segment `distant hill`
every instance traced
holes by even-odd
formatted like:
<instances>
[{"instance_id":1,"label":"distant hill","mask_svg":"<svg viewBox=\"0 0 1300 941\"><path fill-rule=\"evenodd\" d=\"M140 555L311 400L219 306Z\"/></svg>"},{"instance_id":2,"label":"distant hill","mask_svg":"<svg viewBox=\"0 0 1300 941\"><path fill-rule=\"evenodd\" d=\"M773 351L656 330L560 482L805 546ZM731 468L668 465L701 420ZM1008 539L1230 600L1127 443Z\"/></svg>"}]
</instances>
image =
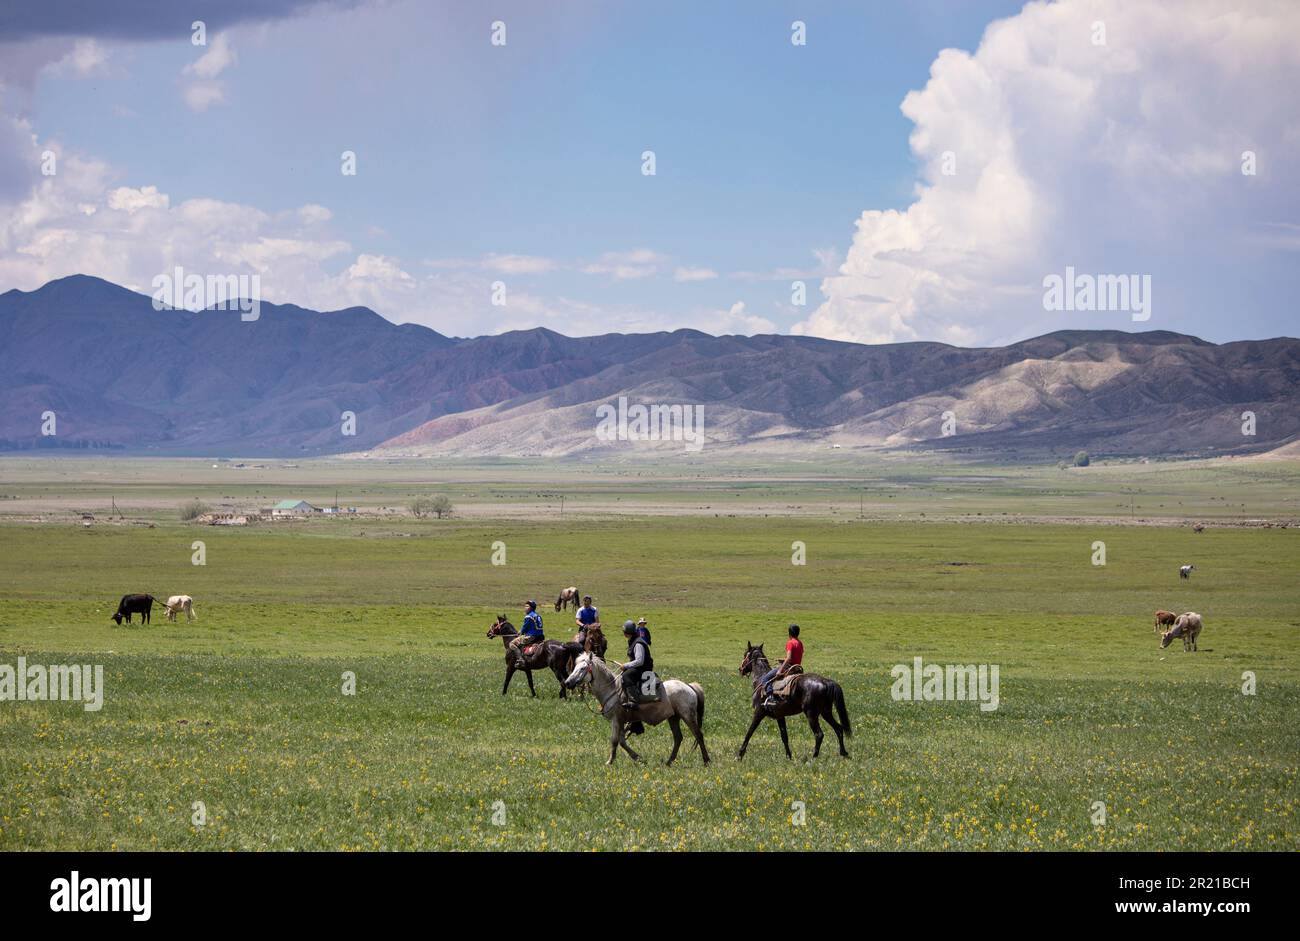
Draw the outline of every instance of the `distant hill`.
<instances>
[{"instance_id":1,"label":"distant hill","mask_svg":"<svg viewBox=\"0 0 1300 941\"><path fill-rule=\"evenodd\" d=\"M132 452L261 455L368 451L383 455L554 456L659 448L682 450L682 443L607 441L596 437L597 407L615 402L702 405L707 449L781 453L864 446L987 451L1006 457L1073 454L1078 448L1115 455L1260 453L1300 439L1300 340L1289 338L1217 344L1170 332L1060 331L1002 348L968 349L924 342L872 346L793 336L713 337L696 331L572 338L542 328L458 341L416 325L395 325L365 307L326 312L263 303L258 321L242 322L237 311L154 311L150 298L95 278L73 275L32 291L0 294L0 448L51 446L39 436L42 412L56 412L60 447L118 447ZM341 434L341 414L356 413L356 436ZM1241 413L1254 411L1256 435L1243 436Z\"/></svg>"}]
</instances>

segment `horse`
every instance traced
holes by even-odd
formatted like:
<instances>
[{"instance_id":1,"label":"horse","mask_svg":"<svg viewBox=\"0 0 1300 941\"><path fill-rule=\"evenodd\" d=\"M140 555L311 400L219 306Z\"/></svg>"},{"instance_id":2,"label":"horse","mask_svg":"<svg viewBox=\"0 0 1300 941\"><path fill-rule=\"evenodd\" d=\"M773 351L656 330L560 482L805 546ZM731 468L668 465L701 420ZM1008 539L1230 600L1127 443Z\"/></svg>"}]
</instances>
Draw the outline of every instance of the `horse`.
<instances>
[{"instance_id":1,"label":"horse","mask_svg":"<svg viewBox=\"0 0 1300 941\"><path fill-rule=\"evenodd\" d=\"M574 642L582 645L582 650L594 652L599 658L604 659L608 646L608 641L603 632L602 626L598 623L589 626L584 630L578 632L574 637Z\"/></svg>"},{"instance_id":2,"label":"horse","mask_svg":"<svg viewBox=\"0 0 1300 941\"><path fill-rule=\"evenodd\" d=\"M564 681L565 687L574 688L583 683L590 683L594 695L601 705L601 714L609 717L611 730L609 758L605 764L613 764L620 745L635 762L641 756L628 745L625 730L628 723L638 721L652 726L668 720L673 736L673 749L665 764L671 765L677 757L683 738L680 725L684 721L690 730L701 753L703 763L707 765L710 760L702 731L704 715L704 692L700 684L671 679L661 681L662 697L657 701L640 704L630 712L622 703L621 684L603 660L586 650L577 659L573 672Z\"/></svg>"},{"instance_id":3,"label":"horse","mask_svg":"<svg viewBox=\"0 0 1300 941\"><path fill-rule=\"evenodd\" d=\"M763 652L763 645L753 646L747 641L747 650L740 667L740 675L753 675L753 713L751 722L736 757L738 761L744 757L750 738L765 717L770 716L777 722L787 757L792 758L785 718L790 715L805 714L815 737L814 758L818 757L824 736L818 720L819 716L829 722L838 737L840 756L849 757L843 739L852 735L851 724L845 705L842 689L836 681L814 674L804 673L794 676L789 696L773 706L765 706L761 679L771 668ZM839 722L832 716L832 705L839 716Z\"/></svg>"},{"instance_id":4,"label":"horse","mask_svg":"<svg viewBox=\"0 0 1300 941\"><path fill-rule=\"evenodd\" d=\"M566 609L571 601L575 609L580 606L580 596L577 587L572 586L563 590L560 594L555 603L555 611L559 612Z\"/></svg>"},{"instance_id":5,"label":"horse","mask_svg":"<svg viewBox=\"0 0 1300 941\"><path fill-rule=\"evenodd\" d=\"M506 673L501 695L506 694L514 673L519 669L525 672L531 695L537 697L531 671L549 667L561 684L560 697L567 698L566 688L563 684L566 677L566 667L571 657L580 651L577 645L548 640L522 649L511 649L510 643L518 634L518 630L501 614L487 631L487 638L500 637L505 647Z\"/></svg>"}]
</instances>

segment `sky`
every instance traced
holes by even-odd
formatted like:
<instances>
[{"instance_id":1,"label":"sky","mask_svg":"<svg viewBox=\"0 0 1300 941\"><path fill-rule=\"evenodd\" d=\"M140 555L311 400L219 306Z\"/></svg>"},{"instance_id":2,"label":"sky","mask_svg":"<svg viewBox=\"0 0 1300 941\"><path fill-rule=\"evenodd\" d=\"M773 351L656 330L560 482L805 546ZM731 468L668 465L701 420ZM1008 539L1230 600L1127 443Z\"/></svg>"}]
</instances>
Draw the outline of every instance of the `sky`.
<instances>
[{"instance_id":1,"label":"sky","mask_svg":"<svg viewBox=\"0 0 1300 941\"><path fill-rule=\"evenodd\" d=\"M1062 0L1056 3L947 2L402 2L253 0L50 0L0 8L0 292L84 272L148 293L160 272L258 275L262 299L326 310L358 305L460 337L542 326L570 335L694 328L716 334L792 333L871 343L922 340L992 346L1060 329L1176 330L1219 342L1295 334L1300 246L1300 4L1286 0ZM1046 280L1069 273L1133 277L1134 297L1122 310L1051 309ZM355 154L355 174L344 174L344 152Z\"/></svg>"}]
</instances>

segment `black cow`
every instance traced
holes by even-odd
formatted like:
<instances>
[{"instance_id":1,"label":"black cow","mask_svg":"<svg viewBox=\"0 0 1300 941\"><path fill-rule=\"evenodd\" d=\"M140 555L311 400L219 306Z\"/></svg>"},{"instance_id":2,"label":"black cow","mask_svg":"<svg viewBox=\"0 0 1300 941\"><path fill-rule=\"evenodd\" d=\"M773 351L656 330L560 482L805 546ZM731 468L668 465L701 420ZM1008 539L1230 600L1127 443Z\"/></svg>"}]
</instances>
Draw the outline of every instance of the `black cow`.
<instances>
[{"instance_id":1,"label":"black cow","mask_svg":"<svg viewBox=\"0 0 1300 941\"><path fill-rule=\"evenodd\" d=\"M153 596L148 594L130 594L122 597L117 610L112 618L119 626L122 622L123 618L131 624L131 615L138 612L141 616L142 623L148 624L150 620L151 608L155 600Z\"/></svg>"}]
</instances>

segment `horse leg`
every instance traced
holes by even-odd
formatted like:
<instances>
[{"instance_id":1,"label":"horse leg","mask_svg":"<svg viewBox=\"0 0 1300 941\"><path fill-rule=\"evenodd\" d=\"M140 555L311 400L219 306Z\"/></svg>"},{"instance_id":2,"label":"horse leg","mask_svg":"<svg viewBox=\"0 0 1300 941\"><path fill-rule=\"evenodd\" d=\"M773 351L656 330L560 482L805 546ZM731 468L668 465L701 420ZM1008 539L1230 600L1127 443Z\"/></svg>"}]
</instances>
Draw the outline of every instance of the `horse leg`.
<instances>
[{"instance_id":1,"label":"horse leg","mask_svg":"<svg viewBox=\"0 0 1300 941\"><path fill-rule=\"evenodd\" d=\"M683 739L681 728L681 721L677 716L673 716L668 720L673 737L673 746L671 754L667 760L666 765L670 766L676 758Z\"/></svg>"},{"instance_id":2,"label":"horse leg","mask_svg":"<svg viewBox=\"0 0 1300 941\"><path fill-rule=\"evenodd\" d=\"M784 748L788 759L793 758L789 743L788 734L788 730L786 725L784 716L776 716L776 720L779 728Z\"/></svg>"},{"instance_id":3,"label":"horse leg","mask_svg":"<svg viewBox=\"0 0 1300 941\"><path fill-rule=\"evenodd\" d=\"M819 757L820 748L823 742L824 734L821 728L815 711L807 711L806 716L811 729L815 737L815 745L813 755L814 759Z\"/></svg>"},{"instance_id":4,"label":"horse leg","mask_svg":"<svg viewBox=\"0 0 1300 941\"><path fill-rule=\"evenodd\" d=\"M849 757L844 744L844 740L842 728L834 717L829 703L822 706L822 717L829 722L838 739L840 754L843 757Z\"/></svg>"},{"instance_id":5,"label":"horse leg","mask_svg":"<svg viewBox=\"0 0 1300 941\"><path fill-rule=\"evenodd\" d=\"M534 698L536 698L536 693L532 675L532 670L527 666L523 667L527 679L530 692L530 695Z\"/></svg>"},{"instance_id":6,"label":"horse leg","mask_svg":"<svg viewBox=\"0 0 1300 941\"><path fill-rule=\"evenodd\" d=\"M696 743L700 750L702 755L703 763L707 765L710 761L701 728L692 715L685 718L686 723L694 738Z\"/></svg>"},{"instance_id":7,"label":"horse leg","mask_svg":"<svg viewBox=\"0 0 1300 941\"><path fill-rule=\"evenodd\" d=\"M750 739L764 717L764 713L761 709L755 709L752 717L750 725L745 735L741 746L736 755L737 760L743 759Z\"/></svg>"},{"instance_id":8,"label":"horse leg","mask_svg":"<svg viewBox=\"0 0 1300 941\"><path fill-rule=\"evenodd\" d=\"M506 694L516 668L512 662L507 662L507 670L504 683L502 690L502 695Z\"/></svg>"}]
</instances>

